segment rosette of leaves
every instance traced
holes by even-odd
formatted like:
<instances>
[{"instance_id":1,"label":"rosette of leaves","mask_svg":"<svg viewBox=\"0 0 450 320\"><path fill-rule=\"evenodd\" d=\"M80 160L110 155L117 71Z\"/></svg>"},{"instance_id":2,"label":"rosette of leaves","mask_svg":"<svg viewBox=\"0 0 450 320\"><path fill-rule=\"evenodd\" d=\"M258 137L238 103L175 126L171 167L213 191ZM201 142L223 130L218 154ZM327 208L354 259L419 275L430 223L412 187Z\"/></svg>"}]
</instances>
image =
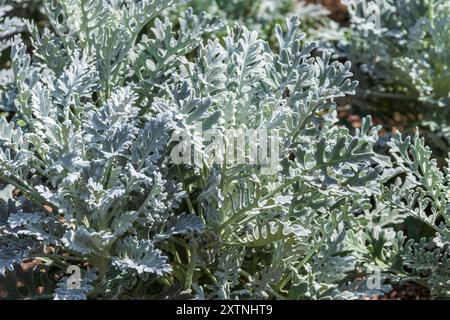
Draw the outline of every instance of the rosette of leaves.
<instances>
[{"instance_id":1,"label":"rosette of leaves","mask_svg":"<svg viewBox=\"0 0 450 320\"><path fill-rule=\"evenodd\" d=\"M448 31L450 27L450 5L448 1L435 0L373 1L347 1L352 23L343 47L344 51L359 69L362 81L359 95L361 99L356 103L362 106L367 105L367 98L374 107L375 112L384 110L390 118L395 110L401 114L412 114L412 120L399 124L410 130L419 125L439 157L445 157L450 143L450 71L449 67L450 55L450 35Z\"/></svg>"}]
</instances>

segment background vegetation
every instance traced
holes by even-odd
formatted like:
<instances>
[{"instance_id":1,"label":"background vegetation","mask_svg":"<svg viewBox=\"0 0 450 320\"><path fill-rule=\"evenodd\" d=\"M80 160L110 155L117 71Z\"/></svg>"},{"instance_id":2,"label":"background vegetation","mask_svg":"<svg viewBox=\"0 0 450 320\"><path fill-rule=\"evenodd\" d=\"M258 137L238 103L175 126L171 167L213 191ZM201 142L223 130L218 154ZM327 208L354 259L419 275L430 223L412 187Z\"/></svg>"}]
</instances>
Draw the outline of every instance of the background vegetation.
<instances>
[{"instance_id":1,"label":"background vegetation","mask_svg":"<svg viewBox=\"0 0 450 320\"><path fill-rule=\"evenodd\" d=\"M228 0L64 1L1 0L0 12L1 92L0 113L0 297L8 299L146 299L177 298L202 299L313 299L450 298L450 81L450 2L442 0L329 1ZM206 162L199 165L175 165L169 157L175 143L169 139L174 131L190 129L199 121L220 132L267 127L280 132L280 172L261 176L260 167L248 164L219 165ZM66 268L72 264L81 268L82 284L75 290L67 287Z\"/></svg>"}]
</instances>

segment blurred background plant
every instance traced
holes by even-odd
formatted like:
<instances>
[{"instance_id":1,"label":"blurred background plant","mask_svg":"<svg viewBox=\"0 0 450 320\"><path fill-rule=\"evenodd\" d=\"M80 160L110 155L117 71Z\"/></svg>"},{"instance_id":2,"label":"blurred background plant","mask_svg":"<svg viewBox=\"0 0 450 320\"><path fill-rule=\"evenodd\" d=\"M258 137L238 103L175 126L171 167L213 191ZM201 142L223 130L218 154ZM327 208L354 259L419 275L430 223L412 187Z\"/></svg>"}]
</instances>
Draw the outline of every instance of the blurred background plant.
<instances>
[{"instance_id":1,"label":"blurred background plant","mask_svg":"<svg viewBox=\"0 0 450 320\"><path fill-rule=\"evenodd\" d=\"M441 165L445 164L444 159L449 150L450 134L450 2L445 0L371 0L367 1L344 1L347 5L351 23L346 32L346 36L339 44L339 52L343 57L352 61L356 76L360 82L357 98L352 101L356 113L368 114L376 114L386 129L397 127L403 131L411 133L415 127L420 127L421 133L432 148Z\"/></svg>"},{"instance_id":2,"label":"blurred background plant","mask_svg":"<svg viewBox=\"0 0 450 320\"><path fill-rule=\"evenodd\" d=\"M0 85L1 85L10 80L12 75L10 71L8 71L9 67L9 57L10 53L9 49L11 45L11 37L14 35L25 31L25 25L22 18L34 19L33 20L38 21L42 19L40 11L42 7L42 2L38 0L0 0Z\"/></svg>"},{"instance_id":3,"label":"blurred background plant","mask_svg":"<svg viewBox=\"0 0 450 320\"><path fill-rule=\"evenodd\" d=\"M177 15L189 7L193 8L195 12L199 12L204 11L220 17L229 23L237 22L252 30L257 31L262 39L268 40L271 45L276 45L276 39L273 32L274 28L277 23L283 23L286 17L290 17L294 15L298 15L302 24L301 28L307 35L310 40L317 40L326 45L331 41L336 41L343 36L337 23L328 16L332 13L326 7L313 1L283 0L257 0L253 1L245 0L180 0L175 10L170 13Z\"/></svg>"}]
</instances>

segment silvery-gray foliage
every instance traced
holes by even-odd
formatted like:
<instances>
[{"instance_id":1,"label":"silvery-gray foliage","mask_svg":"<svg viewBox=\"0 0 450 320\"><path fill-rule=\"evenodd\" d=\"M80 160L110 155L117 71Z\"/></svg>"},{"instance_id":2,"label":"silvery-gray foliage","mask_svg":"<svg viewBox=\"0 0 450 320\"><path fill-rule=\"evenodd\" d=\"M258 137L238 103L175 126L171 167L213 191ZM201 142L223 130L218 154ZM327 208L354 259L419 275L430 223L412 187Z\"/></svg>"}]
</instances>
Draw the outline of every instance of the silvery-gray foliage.
<instances>
[{"instance_id":1,"label":"silvery-gray foliage","mask_svg":"<svg viewBox=\"0 0 450 320\"><path fill-rule=\"evenodd\" d=\"M9 57L9 51L11 44L11 39L15 34L27 32L23 17L39 17L40 13L41 1L31 0L1 0L0 3L0 86L3 86L12 81L13 75L8 59Z\"/></svg>"},{"instance_id":2,"label":"silvery-gray foliage","mask_svg":"<svg viewBox=\"0 0 450 320\"><path fill-rule=\"evenodd\" d=\"M227 298L356 299L390 290L383 280L399 273L405 260L413 270L422 270L415 257L427 256L417 245L405 244L403 234L394 227L413 214L438 231L436 242L443 249L448 241L448 226L439 221L448 214L448 186L418 137L414 141L392 140L392 151L398 163L394 169L389 158L378 155L373 149L379 135L368 117L354 134L337 124L336 99L354 93L358 82L351 80L350 63L333 62L327 50L316 56L317 43L306 41L297 16L286 19L285 25L275 27L276 50L259 38L257 33L237 24L227 28L226 35L206 40L206 35L224 28L221 19L187 10L177 22L157 17L170 8L171 0L112 1L98 0L47 0L44 7L52 28L41 30L31 22L25 23L32 37L32 54L17 35L11 45L12 80L2 91L2 107L10 116L0 118L0 180L5 184L0 195L0 272L6 278L22 263L40 261L44 267L35 269L52 280L51 295L56 299L117 298ZM272 171L246 157L247 162L211 162L212 156L196 141L195 128L199 124L227 140L227 133L262 129L279 134L279 156ZM193 149L204 157L204 161L178 164L173 157L179 131L193 142ZM83 269L80 289L67 288L67 277L61 276L71 264ZM394 183L389 190L381 185L390 173L410 172L406 184ZM234 147L232 152L246 154L255 137L247 135L245 148ZM431 286L446 278L446 273L436 273L429 280ZM374 289L370 284L373 274L379 274L382 286ZM40 296L36 290L30 290L32 298ZM431 205L431 214L421 212ZM410 159L408 150L418 152Z\"/></svg>"},{"instance_id":3,"label":"silvery-gray foliage","mask_svg":"<svg viewBox=\"0 0 450 320\"><path fill-rule=\"evenodd\" d=\"M237 21L252 30L258 31L262 39L272 42L275 38L273 36L273 29L277 23L282 23L285 18L298 15L302 22L304 31L308 31L308 36L318 38L318 32L323 36L336 36L337 28L337 24L327 17L329 11L323 6L319 4L306 3L305 1L287 0L261 0L257 1L235 0L180 0L179 4L175 10L175 14L188 7L192 7L196 11L204 11L218 16L227 21L232 22Z\"/></svg>"},{"instance_id":4,"label":"silvery-gray foliage","mask_svg":"<svg viewBox=\"0 0 450 320\"><path fill-rule=\"evenodd\" d=\"M0 61L4 61L5 52L10 46L10 38L15 34L21 32L24 28L24 24L21 18L7 15L15 8L11 5L11 1L3 0L0 3ZM7 83L11 80L12 76L11 70L2 67L0 70L0 85Z\"/></svg>"},{"instance_id":5,"label":"silvery-gray foliage","mask_svg":"<svg viewBox=\"0 0 450 320\"><path fill-rule=\"evenodd\" d=\"M96 278L96 269L91 269L86 272L84 277L80 280L80 284L78 288L68 287L67 282L69 277L64 277L58 284L56 290L55 288L54 300L86 300L86 295L93 290L93 286L91 284Z\"/></svg>"},{"instance_id":6,"label":"silvery-gray foliage","mask_svg":"<svg viewBox=\"0 0 450 320\"><path fill-rule=\"evenodd\" d=\"M389 108L402 111L412 112L417 115L417 122L411 126L417 125L428 128L437 133L437 137L442 138L447 141L447 146L442 147L436 142L437 149L444 149L444 156L450 142L450 113L449 109L450 101L450 72L449 68L450 54L450 36L448 31L450 27L450 2L443 0L389 0L383 1L372 0L368 1L348 1L352 23L344 48L347 55L354 63L361 66L364 74L369 76L367 83L363 82L361 93L364 99L374 99L379 106L383 98L394 99L389 102ZM404 110L399 108L405 106Z\"/></svg>"},{"instance_id":7,"label":"silvery-gray foliage","mask_svg":"<svg viewBox=\"0 0 450 320\"><path fill-rule=\"evenodd\" d=\"M5 15L14 9L8 1L4 0L0 2L0 40L1 38L0 45L0 53L10 46L9 39L10 36L21 31L23 29L24 25L21 19L17 17L10 17Z\"/></svg>"},{"instance_id":8,"label":"silvery-gray foliage","mask_svg":"<svg viewBox=\"0 0 450 320\"><path fill-rule=\"evenodd\" d=\"M384 187L382 201L393 211L402 213L425 225L432 230L433 237L423 238L417 243L412 238L405 244L403 253L404 265L408 270L405 279L416 281L428 287L431 291L432 296L441 298L450 296L450 260L448 259L450 238L450 156L447 160L449 166L441 170L437 164L436 160L432 158L432 153L418 133L411 137L403 138L399 133L390 141L391 152L395 158L397 165L395 170L389 174L391 178L395 177L395 181L388 187Z\"/></svg>"},{"instance_id":9,"label":"silvery-gray foliage","mask_svg":"<svg viewBox=\"0 0 450 320\"><path fill-rule=\"evenodd\" d=\"M361 295L346 284L358 268L362 280L369 269L354 258L341 258L348 253L345 246L350 224L357 229L364 228L364 222L355 217L370 207L370 198L381 193L377 181L383 166L390 165L371 149L377 138L377 128L371 127L370 120L365 121L362 129L353 137L347 129L336 126L335 98L354 93L356 82L350 80L350 63L330 62L330 54L326 51L322 57L312 57L311 53L318 45L308 42L300 46L305 35L300 33L298 17L286 20L286 28L277 27L278 50L272 51L264 41L259 40L256 33L239 26L228 29L228 35L222 40L211 40L200 46L198 58L183 64L178 75L184 83L172 87L170 95L156 99L149 112L154 115L170 109L175 126L188 130L194 128L195 118L203 120L204 128L213 127L224 135L227 129L257 129L266 127L280 131L282 157L279 172L261 176L261 167L247 164L201 164L197 166L183 166L179 174L188 195L187 201L190 212L199 215L205 223L206 234L186 244L190 257L183 288L190 289L192 285L198 298L266 298L271 297L312 298L339 297L339 293L345 292L346 296L356 297ZM324 276L331 264L335 270L336 278ZM202 279L206 266L210 272L208 281Z\"/></svg>"},{"instance_id":10,"label":"silvery-gray foliage","mask_svg":"<svg viewBox=\"0 0 450 320\"><path fill-rule=\"evenodd\" d=\"M153 20L158 13L169 5L169 1L134 1L122 6L119 2L79 1L46 1L46 9L55 32L46 29L42 32L32 23L27 24L32 36L34 54L30 56L18 35L12 40L11 60L14 79L4 91L5 110L13 114L12 121L0 118L1 146L1 180L8 184L4 192L8 202L15 201L11 194L12 189L18 189L36 205L32 208L20 207L16 210L2 209L9 212L2 222L2 244L1 271L10 270L14 264L37 258L63 267L70 261L87 261L101 274L126 272L146 280L149 275L162 276L173 270L161 250L168 238L201 232L204 227L198 217L187 214L177 214L185 193L179 183L168 177L167 144L171 127L170 114L162 113L144 118L139 117L138 93L139 82L148 80L136 74L129 75L130 79L124 84L124 72L140 65L133 58L139 50L138 40L143 46L161 40L167 47L166 51L161 45L155 53L160 72L151 79L169 85L170 80L161 79L177 69L177 62L166 63L165 59L179 58L195 49L204 33L219 28L221 24L219 20L202 15L198 17L188 11L177 36L170 32L170 23ZM139 32L150 20L155 22L154 36L138 39ZM55 297L61 299L66 289L61 286ZM100 276L96 281L102 283L111 279ZM152 57L150 53L143 62L147 63ZM165 94L162 87L155 94Z\"/></svg>"}]
</instances>

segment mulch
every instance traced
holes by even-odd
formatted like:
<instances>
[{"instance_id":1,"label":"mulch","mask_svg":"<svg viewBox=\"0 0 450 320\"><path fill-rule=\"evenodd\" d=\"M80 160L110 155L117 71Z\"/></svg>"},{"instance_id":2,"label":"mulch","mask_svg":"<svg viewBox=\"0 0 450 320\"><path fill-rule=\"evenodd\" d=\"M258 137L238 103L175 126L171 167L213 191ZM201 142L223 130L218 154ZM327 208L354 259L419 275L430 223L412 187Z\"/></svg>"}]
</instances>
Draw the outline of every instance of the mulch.
<instances>
[{"instance_id":1,"label":"mulch","mask_svg":"<svg viewBox=\"0 0 450 320\"><path fill-rule=\"evenodd\" d=\"M319 3L326 7L331 13L330 12L330 17L334 20L338 22L342 25L348 25L349 19L348 13L345 5L340 2L342 1L338 0L306 0L307 3Z\"/></svg>"},{"instance_id":2,"label":"mulch","mask_svg":"<svg viewBox=\"0 0 450 320\"><path fill-rule=\"evenodd\" d=\"M407 282L403 284L392 284L394 290L382 296L377 296L375 295L371 297L367 297L362 300L430 300L431 298L430 293L428 289L420 285L413 282Z\"/></svg>"}]
</instances>

